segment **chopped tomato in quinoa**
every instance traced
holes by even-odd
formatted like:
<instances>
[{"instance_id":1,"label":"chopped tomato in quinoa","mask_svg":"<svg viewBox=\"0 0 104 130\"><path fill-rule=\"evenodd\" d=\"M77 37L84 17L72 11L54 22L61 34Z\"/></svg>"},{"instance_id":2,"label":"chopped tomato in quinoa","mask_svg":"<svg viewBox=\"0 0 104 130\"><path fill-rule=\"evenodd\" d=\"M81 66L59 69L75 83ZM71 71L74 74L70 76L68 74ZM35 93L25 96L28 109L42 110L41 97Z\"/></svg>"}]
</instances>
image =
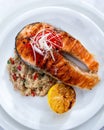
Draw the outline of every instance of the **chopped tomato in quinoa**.
<instances>
[{"instance_id":1,"label":"chopped tomato in quinoa","mask_svg":"<svg viewBox=\"0 0 104 130\"><path fill-rule=\"evenodd\" d=\"M36 71L37 70L31 68L22 62L18 56L16 54L14 57L9 59L7 63L8 67L9 74L10 76L10 80L11 80L13 84L15 89L20 91L21 94L27 96L31 95L31 96L35 97L33 96L45 96L50 88L50 87L56 83L56 80L49 76L40 72L40 73Z\"/></svg>"}]
</instances>

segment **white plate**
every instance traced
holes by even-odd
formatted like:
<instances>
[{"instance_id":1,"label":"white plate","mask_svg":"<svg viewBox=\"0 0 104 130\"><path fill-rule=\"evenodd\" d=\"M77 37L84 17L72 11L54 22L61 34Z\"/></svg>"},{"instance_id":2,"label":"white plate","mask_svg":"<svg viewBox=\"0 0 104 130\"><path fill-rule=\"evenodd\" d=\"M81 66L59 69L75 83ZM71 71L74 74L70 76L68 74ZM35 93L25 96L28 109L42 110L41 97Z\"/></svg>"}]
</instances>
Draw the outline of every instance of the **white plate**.
<instances>
[{"instance_id":1,"label":"white plate","mask_svg":"<svg viewBox=\"0 0 104 130\"><path fill-rule=\"evenodd\" d=\"M5 37L2 37L2 39L0 49L0 56L3 58L0 58L1 67L2 67L0 74L1 84L1 89L0 93L1 103L2 107L6 110L8 114L10 114L13 118L21 123L26 126L37 129L40 128L52 129L61 127L60 128L62 129L73 128L81 124L87 120L91 117L101 108L104 103L103 101L104 95L103 93L104 89L103 83L104 81L104 75L103 70L104 72L104 68L102 65L104 61L103 57L104 53L102 48L104 47L103 42L104 36L101 30L90 20L86 17L74 11L68 9L55 7L49 7L45 8L41 8L30 11L24 14L16 19L8 26L7 30L5 30ZM96 57L100 63L100 67L99 74L101 78L101 82L91 91L86 91L78 89L76 89L77 97L77 101L75 105L72 110L64 114L60 115L58 115L52 112L49 107L47 103L47 97L42 98L36 97L35 98L31 97L23 97L18 93L13 90L13 87L9 79L6 68L6 64L7 60L13 53L15 38L16 34L20 31L23 26L29 23L35 22L38 21L42 21L50 23L65 30L71 34L84 43L84 44L88 49L90 51L94 54L96 55Z\"/></svg>"}]
</instances>

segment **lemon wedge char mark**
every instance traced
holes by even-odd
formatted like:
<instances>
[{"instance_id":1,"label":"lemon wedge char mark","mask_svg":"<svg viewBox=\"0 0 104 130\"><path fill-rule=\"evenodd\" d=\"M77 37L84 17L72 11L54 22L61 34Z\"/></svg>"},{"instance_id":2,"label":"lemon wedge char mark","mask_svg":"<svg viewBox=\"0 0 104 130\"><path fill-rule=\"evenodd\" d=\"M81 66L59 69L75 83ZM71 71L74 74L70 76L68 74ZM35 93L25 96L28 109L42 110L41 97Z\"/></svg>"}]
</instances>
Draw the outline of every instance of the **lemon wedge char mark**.
<instances>
[{"instance_id":1,"label":"lemon wedge char mark","mask_svg":"<svg viewBox=\"0 0 104 130\"><path fill-rule=\"evenodd\" d=\"M71 109L76 100L76 95L74 89L72 87L64 85L65 84L56 84L54 85L50 88L50 89L48 93L48 101L49 105L53 111L60 114L66 112L70 109Z\"/></svg>"}]
</instances>

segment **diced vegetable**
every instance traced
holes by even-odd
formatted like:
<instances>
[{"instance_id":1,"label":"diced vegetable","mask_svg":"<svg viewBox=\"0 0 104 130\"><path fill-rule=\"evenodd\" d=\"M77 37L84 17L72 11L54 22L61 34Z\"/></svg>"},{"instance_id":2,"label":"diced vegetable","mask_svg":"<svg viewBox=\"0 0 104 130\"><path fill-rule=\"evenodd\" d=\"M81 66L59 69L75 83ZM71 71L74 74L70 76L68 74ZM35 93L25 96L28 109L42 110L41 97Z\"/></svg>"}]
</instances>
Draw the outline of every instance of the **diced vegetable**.
<instances>
[{"instance_id":1,"label":"diced vegetable","mask_svg":"<svg viewBox=\"0 0 104 130\"><path fill-rule=\"evenodd\" d=\"M9 61L8 59L7 64L10 64L10 60Z\"/></svg>"},{"instance_id":2,"label":"diced vegetable","mask_svg":"<svg viewBox=\"0 0 104 130\"><path fill-rule=\"evenodd\" d=\"M36 72L33 77L35 81L38 77L38 74Z\"/></svg>"},{"instance_id":3,"label":"diced vegetable","mask_svg":"<svg viewBox=\"0 0 104 130\"><path fill-rule=\"evenodd\" d=\"M15 73L12 75L13 80L16 81L17 79L17 77Z\"/></svg>"},{"instance_id":4,"label":"diced vegetable","mask_svg":"<svg viewBox=\"0 0 104 130\"><path fill-rule=\"evenodd\" d=\"M33 96L37 95L35 93L35 91L31 91L31 95Z\"/></svg>"},{"instance_id":5,"label":"diced vegetable","mask_svg":"<svg viewBox=\"0 0 104 130\"><path fill-rule=\"evenodd\" d=\"M21 65L18 65L17 68L20 72L22 68Z\"/></svg>"},{"instance_id":6,"label":"diced vegetable","mask_svg":"<svg viewBox=\"0 0 104 130\"><path fill-rule=\"evenodd\" d=\"M14 73L17 71L17 68L14 66L12 70Z\"/></svg>"},{"instance_id":7,"label":"diced vegetable","mask_svg":"<svg viewBox=\"0 0 104 130\"><path fill-rule=\"evenodd\" d=\"M14 64L14 60L15 59L11 58L9 60L11 64Z\"/></svg>"}]
</instances>

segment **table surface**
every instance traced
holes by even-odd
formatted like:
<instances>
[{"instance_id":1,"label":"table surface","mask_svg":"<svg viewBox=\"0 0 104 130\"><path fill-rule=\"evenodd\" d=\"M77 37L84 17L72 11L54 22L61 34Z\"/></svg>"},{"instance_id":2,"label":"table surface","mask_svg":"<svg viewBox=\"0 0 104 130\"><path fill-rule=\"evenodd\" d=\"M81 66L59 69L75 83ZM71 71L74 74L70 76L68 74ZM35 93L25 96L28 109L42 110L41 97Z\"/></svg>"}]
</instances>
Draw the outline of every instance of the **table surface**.
<instances>
[{"instance_id":1,"label":"table surface","mask_svg":"<svg viewBox=\"0 0 104 130\"><path fill-rule=\"evenodd\" d=\"M23 1L19 0L0 0L0 24L2 24L2 23L5 19L7 17L12 13L14 12L12 11L15 11L18 7L26 2L31 2L35 0L21 0ZM80 0L86 3L91 5L92 6L96 7L97 9L103 13L104 13L104 0ZM103 118L104 116L103 117L101 116L104 115L104 111L104 107L103 107L100 112L96 115L96 120L99 116L100 119ZM1 128L0 126L0 130L4 130ZM88 124L87 122L85 126ZM78 1L76 0L75 0L76 2ZM101 129L104 130L104 128Z\"/></svg>"}]
</instances>

